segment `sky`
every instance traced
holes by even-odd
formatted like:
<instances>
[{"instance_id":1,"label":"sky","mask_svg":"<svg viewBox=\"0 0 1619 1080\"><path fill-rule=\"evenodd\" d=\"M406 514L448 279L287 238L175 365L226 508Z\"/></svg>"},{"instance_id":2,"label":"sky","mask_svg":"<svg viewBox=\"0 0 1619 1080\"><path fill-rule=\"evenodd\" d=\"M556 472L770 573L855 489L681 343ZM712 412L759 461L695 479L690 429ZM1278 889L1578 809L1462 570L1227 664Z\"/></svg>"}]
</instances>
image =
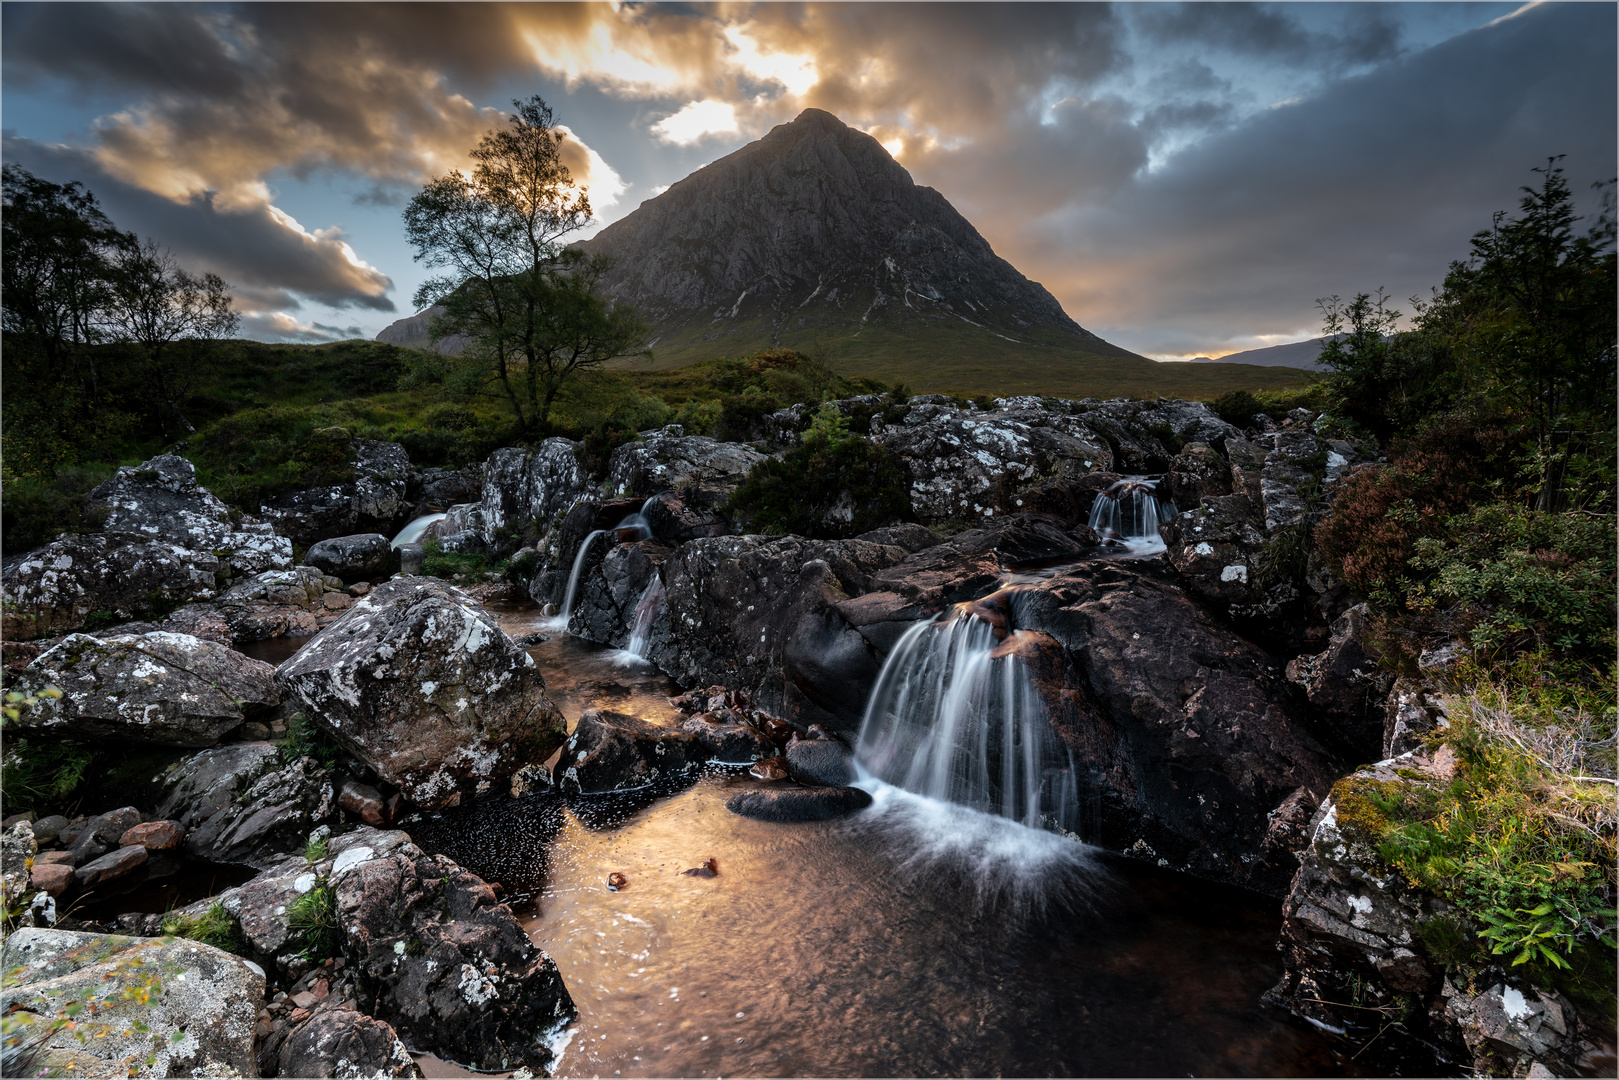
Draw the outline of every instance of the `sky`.
<instances>
[{"instance_id":1,"label":"sky","mask_svg":"<svg viewBox=\"0 0 1619 1080\"><path fill-rule=\"evenodd\" d=\"M1550 156L1559 155L1585 210L1597 205L1589 186L1616 174L1616 6L1612 4L677 4L6 4L0 7L0 158L56 182L83 181L116 224L170 246L185 264L231 281L245 337L303 342L369 336L405 314L425 273L403 236L402 209L424 182L461 166L482 133L505 122L514 99L541 94L567 132L565 160L597 211L591 232L809 107L823 108L879 139L919 183L937 188L1018 270L1047 287L1077 322L1116 344L1159 359L1213 356L1319 334L1318 297L1387 288L1396 298L1425 294Z\"/></svg>"}]
</instances>

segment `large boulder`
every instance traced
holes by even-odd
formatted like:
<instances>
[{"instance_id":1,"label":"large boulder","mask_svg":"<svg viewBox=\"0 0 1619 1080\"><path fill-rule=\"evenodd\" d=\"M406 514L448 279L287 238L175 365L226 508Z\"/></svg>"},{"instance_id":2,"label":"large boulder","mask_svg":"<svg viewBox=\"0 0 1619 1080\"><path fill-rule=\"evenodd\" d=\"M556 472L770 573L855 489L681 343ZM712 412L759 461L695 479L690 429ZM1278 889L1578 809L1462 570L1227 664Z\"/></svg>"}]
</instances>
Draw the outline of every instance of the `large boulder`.
<instances>
[{"instance_id":1,"label":"large boulder","mask_svg":"<svg viewBox=\"0 0 1619 1080\"><path fill-rule=\"evenodd\" d=\"M222 594L213 606L228 625L236 642L249 642L286 635L311 634L337 617L338 612L330 611L321 600L328 590L325 573L315 566L296 566L285 570L267 572L236 584Z\"/></svg>"},{"instance_id":2,"label":"large boulder","mask_svg":"<svg viewBox=\"0 0 1619 1080\"><path fill-rule=\"evenodd\" d=\"M871 421L872 437L897 455L909 480L912 509L924 521L968 520L976 522L1016 510L1016 495L1053 477L1073 478L1092 471L1109 471L1114 457L1107 443L1075 416L1045 411L1036 399L1013 399L988 413L938 404L914 404L900 422Z\"/></svg>"},{"instance_id":3,"label":"large boulder","mask_svg":"<svg viewBox=\"0 0 1619 1080\"><path fill-rule=\"evenodd\" d=\"M581 715L575 731L565 746L558 768L557 782L562 791L587 794L646 787L660 780L689 773L701 766L708 756L706 745L690 732L659 727L637 718L607 710L589 710Z\"/></svg>"},{"instance_id":4,"label":"large boulder","mask_svg":"<svg viewBox=\"0 0 1619 1080\"><path fill-rule=\"evenodd\" d=\"M61 698L42 697L38 706L25 712L16 723L24 730L77 741L113 740L179 746L213 746L252 715L280 704L272 667L224 646L185 635L159 632L102 639L75 633L36 659L18 681L19 689L36 693L51 685L62 689Z\"/></svg>"},{"instance_id":5,"label":"large boulder","mask_svg":"<svg viewBox=\"0 0 1619 1080\"><path fill-rule=\"evenodd\" d=\"M220 499L196 483L195 470L189 461L175 455L160 455L139 465L121 467L112 478L91 491L88 506L105 511L104 533L176 544L192 550L210 552L219 558L225 576L235 578L291 565L292 543L276 535L270 526L230 510Z\"/></svg>"},{"instance_id":6,"label":"large boulder","mask_svg":"<svg viewBox=\"0 0 1619 1080\"><path fill-rule=\"evenodd\" d=\"M64 534L55 541L6 564L3 574L3 612L0 616L0 631L7 640L27 641L70 632L93 625L153 618L191 601L210 599L217 595L225 575L225 563L210 550L195 550L173 542L139 540L127 534Z\"/></svg>"},{"instance_id":7,"label":"large boulder","mask_svg":"<svg viewBox=\"0 0 1619 1080\"><path fill-rule=\"evenodd\" d=\"M444 856L428 856L408 840L383 853L356 838L334 859L331 878L350 963L357 965L363 978L362 1010L389 1023L413 1045L477 1070L547 1069L554 1060L556 1041L577 1013L552 959L532 943L508 907L498 902L491 887Z\"/></svg>"},{"instance_id":8,"label":"large boulder","mask_svg":"<svg viewBox=\"0 0 1619 1080\"><path fill-rule=\"evenodd\" d=\"M0 991L0 1007L12 1018L27 1016L32 1023L20 1029L25 1048L6 1047L6 1075L129 1076L254 1076L254 1029L266 987L262 970L219 949L191 940L136 938L46 929L22 929L6 938L3 951L4 987ZM73 1017L78 1021L46 1035L45 1024ZM92 999L112 1002L90 1013L83 1010ZM34 1029L44 1037L28 1046Z\"/></svg>"},{"instance_id":9,"label":"large boulder","mask_svg":"<svg viewBox=\"0 0 1619 1080\"><path fill-rule=\"evenodd\" d=\"M278 685L301 702L307 714L417 806L441 807L501 785L523 765L543 762L567 738L563 718L545 694L544 680L528 653L515 645L476 601L445 583L431 578L397 577L370 592L277 670Z\"/></svg>"},{"instance_id":10,"label":"large boulder","mask_svg":"<svg viewBox=\"0 0 1619 1080\"><path fill-rule=\"evenodd\" d=\"M642 438L619 447L610 456L605 487L614 496L645 499L662 491L678 491L686 507L713 508L722 505L743 481L754 466L768 456L745 444L720 442L705 436L686 436L678 424L659 431L643 433Z\"/></svg>"},{"instance_id":11,"label":"large boulder","mask_svg":"<svg viewBox=\"0 0 1619 1080\"><path fill-rule=\"evenodd\" d=\"M655 616L662 586L657 571L674 549L657 539L615 545L580 583L570 624L571 630L588 640L623 648L633 635L637 624Z\"/></svg>"},{"instance_id":12,"label":"large boulder","mask_svg":"<svg viewBox=\"0 0 1619 1080\"><path fill-rule=\"evenodd\" d=\"M496 546L500 534L533 525L540 531L557 523L575 502L592 488L589 477L578 457L579 442L553 436L534 448L504 448L495 451L484 464L479 523L485 543Z\"/></svg>"},{"instance_id":13,"label":"large boulder","mask_svg":"<svg viewBox=\"0 0 1619 1080\"><path fill-rule=\"evenodd\" d=\"M1385 757L1385 706L1396 675L1380 668L1381 652L1374 642L1365 604L1349 609L1332 626L1329 648L1318 655L1297 657L1287 665L1287 677L1303 689L1325 728L1359 761Z\"/></svg>"},{"instance_id":14,"label":"large boulder","mask_svg":"<svg viewBox=\"0 0 1619 1080\"><path fill-rule=\"evenodd\" d=\"M401 445L367 440L353 440L353 478L345 483L295 491L274 497L260 509L260 515L278 534L305 548L329 537L374 531L392 536L411 509L407 497L411 473L408 455Z\"/></svg>"},{"instance_id":15,"label":"large boulder","mask_svg":"<svg viewBox=\"0 0 1619 1080\"><path fill-rule=\"evenodd\" d=\"M319 1006L307 1020L292 1029L280 1046L277 1056L277 1071L281 1077L363 1077L371 1079L419 1077L423 1074L390 1024L359 1012L348 1002Z\"/></svg>"},{"instance_id":16,"label":"large boulder","mask_svg":"<svg viewBox=\"0 0 1619 1080\"><path fill-rule=\"evenodd\" d=\"M361 533L321 540L310 547L303 560L305 564L349 583L361 581L375 582L392 574L395 557L388 537L378 533Z\"/></svg>"},{"instance_id":17,"label":"large boulder","mask_svg":"<svg viewBox=\"0 0 1619 1080\"><path fill-rule=\"evenodd\" d=\"M187 853L212 862L264 867L275 864L288 853L301 850L311 829L335 816L336 805L332 774L311 757L289 757L267 742L238 744L205 751L172 766L163 776L163 793L157 812L159 817L176 820L186 829L184 846Z\"/></svg>"}]
</instances>

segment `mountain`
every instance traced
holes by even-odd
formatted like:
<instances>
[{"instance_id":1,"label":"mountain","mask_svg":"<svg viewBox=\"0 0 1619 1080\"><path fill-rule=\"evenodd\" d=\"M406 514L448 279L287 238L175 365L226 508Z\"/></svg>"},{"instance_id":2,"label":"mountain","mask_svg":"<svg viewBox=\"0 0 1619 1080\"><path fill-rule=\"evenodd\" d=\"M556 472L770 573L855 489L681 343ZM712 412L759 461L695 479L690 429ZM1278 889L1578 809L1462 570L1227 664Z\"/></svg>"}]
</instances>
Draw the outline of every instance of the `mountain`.
<instances>
[{"instance_id":1,"label":"mountain","mask_svg":"<svg viewBox=\"0 0 1619 1080\"><path fill-rule=\"evenodd\" d=\"M1288 367L1306 370L1326 370L1317 363L1320 350L1327 337L1244 351L1227 355L1215 360L1204 357L1194 358L1190 363L1206 363L1239 364L1276 367Z\"/></svg>"}]
</instances>

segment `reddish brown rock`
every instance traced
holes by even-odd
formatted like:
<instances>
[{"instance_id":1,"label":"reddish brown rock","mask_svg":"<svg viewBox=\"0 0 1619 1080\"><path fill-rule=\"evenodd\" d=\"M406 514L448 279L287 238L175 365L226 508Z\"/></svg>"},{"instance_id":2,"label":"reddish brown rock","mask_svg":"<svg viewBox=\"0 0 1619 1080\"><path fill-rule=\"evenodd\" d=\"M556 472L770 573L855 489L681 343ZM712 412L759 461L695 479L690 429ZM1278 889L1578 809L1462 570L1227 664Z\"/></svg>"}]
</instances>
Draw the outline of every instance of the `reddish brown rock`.
<instances>
[{"instance_id":1,"label":"reddish brown rock","mask_svg":"<svg viewBox=\"0 0 1619 1080\"><path fill-rule=\"evenodd\" d=\"M76 860L72 852L59 850L42 852L35 856L34 862L36 867L40 865L65 865L71 869L76 864Z\"/></svg>"},{"instance_id":2,"label":"reddish brown rock","mask_svg":"<svg viewBox=\"0 0 1619 1080\"><path fill-rule=\"evenodd\" d=\"M377 790L352 778L346 778L340 788L338 802L341 808L360 817L367 825L380 826L386 822L388 815L383 799Z\"/></svg>"},{"instance_id":3,"label":"reddish brown rock","mask_svg":"<svg viewBox=\"0 0 1619 1080\"><path fill-rule=\"evenodd\" d=\"M74 880L75 873L71 864L55 863L36 863L31 870L31 883L33 888L43 890L53 897L60 896Z\"/></svg>"},{"instance_id":4,"label":"reddish brown rock","mask_svg":"<svg viewBox=\"0 0 1619 1080\"><path fill-rule=\"evenodd\" d=\"M778 756L757 761L749 769L750 774L759 780L784 780L788 778L789 772L785 757Z\"/></svg>"},{"instance_id":5,"label":"reddish brown rock","mask_svg":"<svg viewBox=\"0 0 1619 1080\"><path fill-rule=\"evenodd\" d=\"M163 820L144 823L134 826L123 833L119 841L121 847L140 846L150 851L164 851L173 849L179 846L186 836L186 828L178 822L170 820Z\"/></svg>"}]
</instances>

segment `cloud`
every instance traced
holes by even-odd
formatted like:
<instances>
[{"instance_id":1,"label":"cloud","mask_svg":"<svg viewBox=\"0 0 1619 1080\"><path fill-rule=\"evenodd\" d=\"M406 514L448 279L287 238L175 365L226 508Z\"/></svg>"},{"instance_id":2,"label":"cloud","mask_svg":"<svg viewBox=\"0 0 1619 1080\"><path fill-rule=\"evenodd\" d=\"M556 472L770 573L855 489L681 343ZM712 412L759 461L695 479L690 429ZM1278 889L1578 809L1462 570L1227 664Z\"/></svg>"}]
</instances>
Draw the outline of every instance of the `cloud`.
<instances>
[{"instance_id":1,"label":"cloud","mask_svg":"<svg viewBox=\"0 0 1619 1080\"><path fill-rule=\"evenodd\" d=\"M243 316L238 333L251 340L322 343L364 336L358 326L342 328L316 322L304 323L286 312L276 311Z\"/></svg>"},{"instance_id":2,"label":"cloud","mask_svg":"<svg viewBox=\"0 0 1619 1080\"><path fill-rule=\"evenodd\" d=\"M272 307L296 307L300 298L338 308L349 307L389 312L396 310L388 294L394 286L388 275L358 257L338 229L309 230L287 214L266 203L221 208L212 194L204 192L178 201L105 172L91 151L63 146L50 146L9 134L3 140L3 158L57 183L79 179L95 194L110 218L121 228L159 239L192 268L219 273L236 288L239 309L261 310Z\"/></svg>"},{"instance_id":3,"label":"cloud","mask_svg":"<svg viewBox=\"0 0 1619 1080\"><path fill-rule=\"evenodd\" d=\"M674 114L651 125L650 131L662 141L683 146L692 145L708 136L718 134L735 134L739 131L735 106L728 103L712 100L688 103Z\"/></svg>"}]
</instances>

